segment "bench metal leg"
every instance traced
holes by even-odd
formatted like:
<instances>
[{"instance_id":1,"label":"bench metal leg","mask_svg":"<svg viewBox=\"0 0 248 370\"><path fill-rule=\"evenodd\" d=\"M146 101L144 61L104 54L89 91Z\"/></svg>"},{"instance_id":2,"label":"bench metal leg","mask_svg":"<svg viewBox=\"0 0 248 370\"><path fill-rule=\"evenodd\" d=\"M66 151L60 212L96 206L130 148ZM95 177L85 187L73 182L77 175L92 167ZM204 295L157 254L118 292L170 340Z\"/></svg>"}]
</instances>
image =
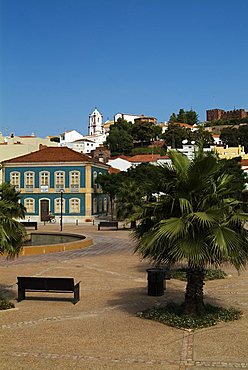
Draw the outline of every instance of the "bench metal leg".
<instances>
[{"instance_id":1,"label":"bench metal leg","mask_svg":"<svg viewBox=\"0 0 248 370\"><path fill-rule=\"evenodd\" d=\"M73 303L76 304L80 299L80 283L79 283L75 285L74 290L74 296Z\"/></svg>"},{"instance_id":2,"label":"bench metal leg","mask_svg":"<svg viewBox=\"0 0 248 370\"><path fill-rule=\"evenodd\" d=\"M19 302L25 299L25 289L19 289L18 287L18 300L17 298L18 302Z\"/></svg>"}]
</instances>

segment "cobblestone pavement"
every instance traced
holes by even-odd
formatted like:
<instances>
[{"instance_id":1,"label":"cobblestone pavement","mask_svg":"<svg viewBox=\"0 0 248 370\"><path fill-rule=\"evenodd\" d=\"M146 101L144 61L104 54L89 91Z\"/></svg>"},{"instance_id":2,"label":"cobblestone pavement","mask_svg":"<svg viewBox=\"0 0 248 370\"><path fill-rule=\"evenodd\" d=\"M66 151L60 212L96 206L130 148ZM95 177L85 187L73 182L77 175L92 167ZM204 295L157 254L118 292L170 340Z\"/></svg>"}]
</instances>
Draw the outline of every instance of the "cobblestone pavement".
<instances>
[{"instance_id":1,"label":"cobblestone pavement","mask_svg":"<svg viewBox=\"0 0 248 370\"><path fill-rule=\"evenodd\" d=\"M242 272L241 277L229 267L224 268L229 274L227 279L217 281L207 282L205 288L205 299L209 302L226 306L234 306L243 310L243 317L238 321L219 324L213 327L194 331L183 331L151 321L138 318L136 312L152 306L160 306L171 300L183 301L185 283L175 280L168 281L164 297L147 297L146 269L149 265L133 253L133 244L128 231L97 231L96 226L86 225L80 228L69 224L64 231L80 232L94 239L94 245L86 249L36 256L20 257L12 261L0 258L0 291L15 303L16 309L0 312L0 369L8 370L17 369L97 369L166 369L170 370L203 369L248 369L248 272ZM81 280L80 290L81 300L74 306L64 294L49 295L29 293L26 300L16 304L16 275L74 276L75 280ZM38 231L56 231L57 225L41 225Z\"/></svg>"}]
</instances>

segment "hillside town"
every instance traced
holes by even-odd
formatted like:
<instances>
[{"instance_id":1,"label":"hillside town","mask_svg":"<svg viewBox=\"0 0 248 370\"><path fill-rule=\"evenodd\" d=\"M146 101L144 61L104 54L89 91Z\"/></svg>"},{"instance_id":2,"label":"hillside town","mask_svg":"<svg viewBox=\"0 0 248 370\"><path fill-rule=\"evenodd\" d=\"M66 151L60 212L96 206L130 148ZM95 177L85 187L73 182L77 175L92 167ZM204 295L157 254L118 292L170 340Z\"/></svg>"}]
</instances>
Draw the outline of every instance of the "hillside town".
<instances>
[{"instance_id":1,"label":"hillside town","mask_svg":"<svg viewBox=\"0 0 248 370\"><path fill-rule=\"evenodd\" d=\"M89 116L87 136L74 129L61 133L58 137L50 136L43 138L36 137L34 133L24 136L19 136L14 133L4 136L0 132L0 155L1 161L0 182L9 182L21 193L23 204L27 210L26 217L29 221L43 222L47 219L49 212L59 219L63 210L63 223L79 223L109 214L110 210L110 199L108 195L103 193L100 185L96 183L97 176L110 173L126 172L142 164L163 165L171 162L167 152L171 150L177 150L192 160L199 146L203 145L203 151L215 153L219 158L228 160L237 158L244 173L248 173L248 112L243 109L236 109L226 112L221 109L206 110L206 121L199 123L197 113L192 110L188 111L180 109L178 114L172 113L168 121L158 122L156 118L142 114L134 114L118 113L114 115L113 120L103 120L103 115L96 107ZM61 193L63 193L63 205L61 205Z\"/></svg>"}]
</instances>

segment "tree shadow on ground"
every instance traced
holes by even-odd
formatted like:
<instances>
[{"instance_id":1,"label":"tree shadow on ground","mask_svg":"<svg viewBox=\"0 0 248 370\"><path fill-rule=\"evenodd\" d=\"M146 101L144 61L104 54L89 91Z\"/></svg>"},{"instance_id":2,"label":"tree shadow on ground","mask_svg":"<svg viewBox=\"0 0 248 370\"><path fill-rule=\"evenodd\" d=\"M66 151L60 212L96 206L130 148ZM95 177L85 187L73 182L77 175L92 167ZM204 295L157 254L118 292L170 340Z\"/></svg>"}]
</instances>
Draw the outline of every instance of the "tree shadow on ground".
<instances>
[{"instance_id":1,"label":"tree shadow on ground","mask_svg":"<svg viewBox=\"0 0 248 370\"><path fill-rule=\"evenodd\" d=\"M115 297L107 301L107 305L111 307L116 306L122 311L132 315L139 311L145 310L154 307L163 307L172 302L179 304L184 302L185 290L185 284L180 284L183 285L179 287L171 286L167 282L167 287L163 295L159 296L148 296L147 287L142 286L137 288L131 288L117 292L115 292ZM211 305L220 306L225 305L225 302L217 299L206 294L204 297L204 302L213 304Z\"/></svg>"}]
</instances>

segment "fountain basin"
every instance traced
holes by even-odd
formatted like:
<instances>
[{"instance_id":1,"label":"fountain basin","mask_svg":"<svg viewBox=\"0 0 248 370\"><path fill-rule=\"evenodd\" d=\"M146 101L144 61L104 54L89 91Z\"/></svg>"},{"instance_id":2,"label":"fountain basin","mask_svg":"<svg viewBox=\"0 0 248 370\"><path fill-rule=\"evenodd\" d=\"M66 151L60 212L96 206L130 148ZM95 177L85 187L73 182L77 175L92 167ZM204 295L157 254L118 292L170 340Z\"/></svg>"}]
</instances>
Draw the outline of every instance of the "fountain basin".
<instances>
[{"instance_id":1,"label":"fountain basin","mask_svg":"<svg viewBox=\"0 0 248 370\"><path fill-rule=\"evenodd\" d=\"M93 244L93 240L84 236L85 235L67 233L45 232L35 232L29 234L29 238L26 240L22 250L19 255L22 256L42 254L61 252L66 251L80 249L88 247Z\"/></svg>"}]
</instances>

